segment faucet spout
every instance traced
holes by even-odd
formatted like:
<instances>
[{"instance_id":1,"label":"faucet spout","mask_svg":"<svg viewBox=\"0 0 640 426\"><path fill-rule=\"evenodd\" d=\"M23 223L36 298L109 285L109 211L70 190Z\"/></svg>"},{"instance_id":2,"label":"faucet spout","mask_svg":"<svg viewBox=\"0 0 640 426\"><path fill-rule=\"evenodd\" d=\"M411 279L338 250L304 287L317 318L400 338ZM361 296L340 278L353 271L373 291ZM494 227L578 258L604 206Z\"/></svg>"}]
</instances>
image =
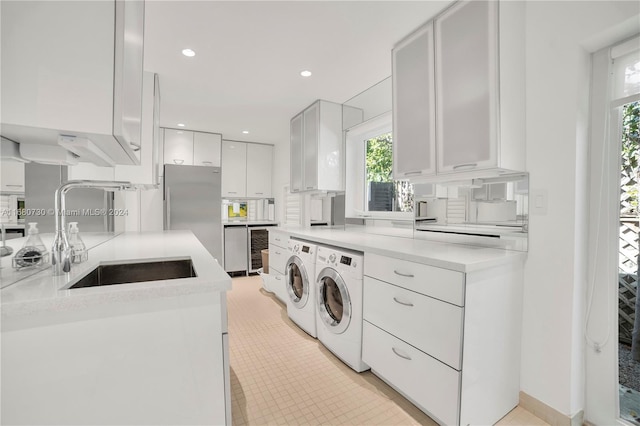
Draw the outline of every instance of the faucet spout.
<instances>
[{"instance_id":1,"label":"faucet spout","mask_svg":"<svg viewBox=\"0 0 640 426\"><path fill-rule=\"evenodd\" d=\"M102 189L110 191L130 189L134 186L129 182L125 181L109 181L87 180L74 180L63 183L55 192L55 199L54 204L55 212L55 236L52 249L52 263L54 275L61 275L71 270L71 250L66 229L66 217L65 213L66 207L66 195L72 188L95 188Z\"/></svg>"}]
</instances>

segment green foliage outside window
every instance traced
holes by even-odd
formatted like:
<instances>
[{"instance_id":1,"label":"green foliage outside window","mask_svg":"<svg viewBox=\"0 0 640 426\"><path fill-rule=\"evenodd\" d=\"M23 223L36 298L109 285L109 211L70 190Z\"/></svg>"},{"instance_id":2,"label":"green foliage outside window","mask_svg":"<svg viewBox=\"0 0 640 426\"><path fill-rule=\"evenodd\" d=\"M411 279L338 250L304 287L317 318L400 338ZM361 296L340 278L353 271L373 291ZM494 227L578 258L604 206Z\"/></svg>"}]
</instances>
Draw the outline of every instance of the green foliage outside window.
<instances>
[{"instance_id":1,"label":"green foliage outside window","mask_svg":"<svg viewBox=\"0 0 640 426\"><path fill-rule=\"evenodd\" d=\"M622 177L622 188L623 198L626 194L627 199L622 214L629 215L638 215L638 183L639 177L638 161L640 138L640 102L635 102L623 106L622 157L621 169Z\"/></svg>"},{"instance_id":2,"label":"green foliage outside window","mask_svg":"<svg viewBox=\"0 0 640 426\"><path fill-rule=\"evenodd\" d=\"M407 181L393 181L393 154L392 137L391 133L386 133L366 141L366 153L365 157L367 190L370 191L371 182L386 182L393 183L393 192L390 196L389 208L385 208L384 211L394 211L409 212L413 211L413 193L412 186Z\"/></svg>"}]
</instances>

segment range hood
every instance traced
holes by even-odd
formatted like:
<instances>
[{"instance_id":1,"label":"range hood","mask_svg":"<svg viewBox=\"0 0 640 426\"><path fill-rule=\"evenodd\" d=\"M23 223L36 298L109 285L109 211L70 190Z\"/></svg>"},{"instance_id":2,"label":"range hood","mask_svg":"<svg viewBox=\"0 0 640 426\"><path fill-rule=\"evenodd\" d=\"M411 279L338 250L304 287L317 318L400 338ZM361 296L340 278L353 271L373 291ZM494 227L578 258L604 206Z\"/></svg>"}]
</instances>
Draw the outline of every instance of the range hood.
<instances>
[{"instance_id":1,"label":"range hood","mask_svg":"<svg viewBox=\"0 0 640 426\"><path fill-rule=\"evenodd\" d=\"M78 164L79 160L78 156L72 153L66 149L60 146L43 144L21 143L20 146L20 154L23 158L40 164L59 165L74 165Z\"/></svg>"}]
</instances>

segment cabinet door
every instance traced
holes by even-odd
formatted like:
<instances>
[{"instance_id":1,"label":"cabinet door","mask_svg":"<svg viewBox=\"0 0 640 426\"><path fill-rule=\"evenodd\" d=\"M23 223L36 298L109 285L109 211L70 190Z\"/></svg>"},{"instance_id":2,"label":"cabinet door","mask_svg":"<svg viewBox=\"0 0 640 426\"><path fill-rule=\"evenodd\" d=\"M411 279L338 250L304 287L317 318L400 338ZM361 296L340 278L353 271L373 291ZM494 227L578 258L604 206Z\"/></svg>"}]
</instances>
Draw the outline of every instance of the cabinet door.
<instances>
[{"instance_id":1,"label":"cabinet door","mask_svg":"<svg viewBox=\"0 0 640 426\"><path fill-rule=\"evenodd\" d=\"M137 151L138 157L140 164L135 166L129 165L115 165L115 180L131 181L138 184L153 185L158 185L158 152L159 114L159 84L157 74L145 71L143 85L143 101L141 139L141 145Z\"/></svg>"},{"instance_id":2,"label":"cabinet door","mask_svg":"<svg viewBox=\"0 0 640 426\"><path fill-rule=\"evenodd\" d=\"M456 4L435 21L436 58L437 126L437 139L438 173L462 171L495 167L497 163L497 37L497 2L479 1L467 1Z\"/></svg>"},{"instance_id":3,"label":"cabinet door","mask_svg":"<svg viewBox=\"0 0 640 426\"><path fill-rule=\"evenodd\" d=\"M308 190L317 189L318 185L318 143L320 115L320 105L315 103L303 112L303 126L304 142L303 147L304 169L303 190Z\"/></svg>"},{"instance_id":4,"label":"cabinet door","mask_svg":"<svg viewBox=\"0 0 640 426\"><path fill-rule=\"evenodd\" d=\"M247 167L247 143L231 141L222 141L222 154L221 158L222 170L222 196L231 198L246 197Z\"/></svg>"},{"instance_id":5,"label":"cabinet door","mask_svg":"<svg viewBox=\"0 0 640 426\"><path fill-rule=\"evenodd\" d=\"M433 25L431 22L395 47L392 54L393 66L393 145L394 155L393 162L395 179L406 179L411 177L432 175L436 173L435 160L435 94Z\"/></svg>"},{"instance_id":6,"label":"cabinet door","mask_svg":"<svg viewBox=\"0 0 640 426\"><path fill-rule=\"evenodd\" d=\"M144 1L115 1L116 20L115 39L114 108L113 134L120 144L131 148L137 161L140 162L141 133L143 78Z\"/></svg>"},{"instance_id":7,"label":"cabinet door","mask_svg":"<svg viewBox=\"0 0 640 426\"><path fill-rule=\"evenodd\" d=\"M222 135L209 133L194 132L194 138L193 142L194 146L193 157L193 164L198 165L220 167L221 161L221 147Z\"/></svg>"},{"instance_id":8,"label":"cabinet door","mask_svg":"<svg viewBox=\"0 0 640 426\"><path fill-rule=\"evenodd\" d=\"M291 120L290 127L290 192L298 192L303 190L303 126L303 115L299 114Z\"/></svg>"},{"instance_id":9,"label":"cabinet door","mask_svg":"<svg viewBox=\"0 0 640 426\"><path fill-rule=\"evenodd\" d=\"M0 191L5 192L10 192L25 193L25 165L23 162L8 160L2 160L0 166L0 175L1 179L0 184Z\"/></svg>"},{"instance_id":10,"label":"cabinet door","mask_svg":"<svg viewBox=\"0 0 640 426\"><path fill-rule=\"evenodd\" d=\"M168 164L189 165L193 165L193 132L189 131L170 129L164 129L164 163Z\"/></svg>"},{"instance_id":11,"label":"cabinet door","mask_svg":"<svg viewBox=\"0 0 640 426\"><path fill-rule=\"evenodd\" d=\"M271 186L273 147L269 145L253 144L247 144L247 197L270 198L272 195Z\"/></svg>"}]
</instances>

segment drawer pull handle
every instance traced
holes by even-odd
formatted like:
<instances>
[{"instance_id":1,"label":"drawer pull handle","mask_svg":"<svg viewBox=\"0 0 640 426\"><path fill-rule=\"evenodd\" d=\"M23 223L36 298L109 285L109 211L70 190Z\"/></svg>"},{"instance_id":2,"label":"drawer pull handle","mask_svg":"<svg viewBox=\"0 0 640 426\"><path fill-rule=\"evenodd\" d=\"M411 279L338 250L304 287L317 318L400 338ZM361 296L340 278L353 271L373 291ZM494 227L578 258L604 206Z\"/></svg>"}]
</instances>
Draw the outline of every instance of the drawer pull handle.
<instances>
[{"instance_id":1,"label":"drawer pull handle","mask_svg":"<svg viewBox=\"0 0 640 426\"><path fill-rule=\"evenodd\" d=\"M468 164L462 164L454 166L453 165L453 170L462 169L471 169L477 167L477 163L470 163Z\"/></svg>"},{"instance_id":2,"label":"drawer pull handle","mask_svg":"<svg viewBox=\"0 0 640 426\"><path fill-rule=\"evenodd\" d=\"M392 347L392 351L398 356L402 358L407 360L411 360L412 358L410 356L401 354L396 348Z\"/></svg>"},{"instance_id":3,"label":"drawer pull handle","mask_svg":"<svg viewBox=\"0 0 640 426\"><path fill-rule=\"evenodd\" d=\"M281 253L277 251L274 253L277 255L281 255Z\"/></svg>"},{"instance_id":4,"label":"drawer pull handle","mask_svg":"<svg viewBox=\"0 0 640 426\"><path fill-rule=\"evenodd\" d=\"M396 297L393 297L393 300L397 303L406 306L413 307L414 305L414 304L406 302L399 301Z\"/></svg>"},{"instance_id":5,"label":"drawer pull handle","mask_svg":"<svg viewBox=\"0 0 640 426\"><path fill-rule=\"evenodd\" d=\"M403 277L414 278L414 275L412 274L407 274L399 272L396 270L394 270L394 272L395 274Z\"/></svg>"},{"instance_id":6,"label":"drawer pull handle","mask_svg":"<svg viewBox=\"0 0 640 426\"><path fill-rule=\"evenodd\" d=\"M276 274L275 279L277 280L281 280L281 276L277 276Z\"/></svg>"}]
</instances>

